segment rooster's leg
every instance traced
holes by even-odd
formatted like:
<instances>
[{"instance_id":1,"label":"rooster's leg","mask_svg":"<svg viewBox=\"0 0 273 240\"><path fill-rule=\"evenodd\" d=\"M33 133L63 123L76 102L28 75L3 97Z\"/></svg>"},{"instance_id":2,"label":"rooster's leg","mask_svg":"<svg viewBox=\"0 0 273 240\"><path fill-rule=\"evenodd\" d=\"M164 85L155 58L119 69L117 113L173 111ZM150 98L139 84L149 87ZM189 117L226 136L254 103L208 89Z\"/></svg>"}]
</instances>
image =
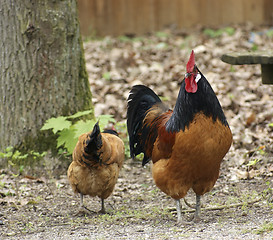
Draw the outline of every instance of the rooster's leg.
<instances>
[{"instance_id":1,"label":"rooster's leg","mask_svg":"<svg viewBox=\"0 0 273 240\"><path fill-rule=\"evenodd\" d=\"M176 203L177 215L177 222L182 222L182 217L181 210L180 199L178 199L177 201L176 199Z\"/></svg>"},{"instance_id":2,"label":"rooster's leg","mask_svg":"<svg viewBox=\"0 0 273 240\"><path fill-rule=\"evenodd\" d=\"M201 198L201 196L200 195L196 194L196 206L195 211L194 222L199 222L200 220L201 202L200 204Z\"/></svg>"},{"instance_id":3,"label":"rooster's leg","mask_svg":"<svg viewBox=\"0 0 273 240\"><path fill-rule=\"evenodd\" d=\"M99 212L103 214L105 214L106 213L104 205L104 200L105 199L101 198L101 210Z\"/></svg>"}]
</instances>

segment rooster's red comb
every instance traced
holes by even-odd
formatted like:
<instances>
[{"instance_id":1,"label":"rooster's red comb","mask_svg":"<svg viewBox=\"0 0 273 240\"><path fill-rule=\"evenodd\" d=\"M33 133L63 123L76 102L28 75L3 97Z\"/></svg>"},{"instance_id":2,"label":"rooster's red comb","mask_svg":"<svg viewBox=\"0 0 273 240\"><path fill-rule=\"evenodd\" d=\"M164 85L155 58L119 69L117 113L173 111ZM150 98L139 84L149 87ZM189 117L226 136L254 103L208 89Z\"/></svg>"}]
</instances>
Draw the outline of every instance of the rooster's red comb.
<instances>
[{"instance_id":1,"label":"rooster's red comb","mask_svg":"<svg viewBox=\"0 0 273 240\"><path fill-rule=\"evenodd\" d=\"M187 72L189 73L193 72L194 67L195 63L195 58L194 51L192 50L189 60L186 67Z\"/></svg>"}]
</instances>

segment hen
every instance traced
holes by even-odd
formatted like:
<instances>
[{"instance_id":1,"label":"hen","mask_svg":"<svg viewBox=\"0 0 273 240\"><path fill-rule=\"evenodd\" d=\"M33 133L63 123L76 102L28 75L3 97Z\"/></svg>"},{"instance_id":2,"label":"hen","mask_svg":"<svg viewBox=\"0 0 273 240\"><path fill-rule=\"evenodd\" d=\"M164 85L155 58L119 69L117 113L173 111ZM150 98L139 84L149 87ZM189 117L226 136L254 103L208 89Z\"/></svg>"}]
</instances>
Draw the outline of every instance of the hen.
<instances>
[{"instance_id":1,"label":"hen","mask_svg":"<svg viewBox=\"0 0 273 240\"><path fill-rule=\"evenodd\" d=\"M110 196L118 179L119 172L122 166L124 159L124 143L117 135L116 131L110 130L101 133L98 122L94 125L93 132L82 134L79 138L73 153L73 160L68 169L67 173L70 184L75 193L80 193L81 208L84 208L83 201L83 195L89 195L93 197L98 196L101 200L101 213L105 213L104 200Z\"/></svg>"},{"instance_id":2,"label":"hen","mask_svg":"<svg viewBox=\"0 0 273 240\"><path fill-rule=\"evenodd\" d=\"M212 189L219 175L220 163L230 148L232 141L232 135L227 121L220 104L212 88L207 80L195 64L195 58L193 50L187 65L187 72L181 85L177 100L173 111L163 104L158 96L148 87L141 85L134 86L130 92L128 99L127 120L131 157L133 158L140 153L145 153L141 164L145 165L151 159L153 163L152 169L152 173L155 183L162 191L176 200L177 215L178 221L182 221L181 212L180 199L184 197L191 187L196 194L196 202L195 221L200 221L200 200L201 196Z\"/></svg>"}]
</instances>

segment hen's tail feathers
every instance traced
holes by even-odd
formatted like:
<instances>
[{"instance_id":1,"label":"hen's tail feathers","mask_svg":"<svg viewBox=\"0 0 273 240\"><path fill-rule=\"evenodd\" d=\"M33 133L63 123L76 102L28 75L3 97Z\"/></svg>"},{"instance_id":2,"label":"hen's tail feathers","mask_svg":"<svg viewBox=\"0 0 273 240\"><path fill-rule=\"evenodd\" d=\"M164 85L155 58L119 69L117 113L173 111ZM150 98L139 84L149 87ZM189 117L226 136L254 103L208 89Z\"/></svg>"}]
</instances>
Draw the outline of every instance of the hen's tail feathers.
<instances>
[{"instance_id":1,"label":"hen's tail feathers","mask_svg":"<svg viewBox=\"0 0 273 240\"><path fill-rule=\"evenodd\" d=\"M149 88L143 85L135 85L132 89L129 94L128 100L127 115L127 128L129 136L130 152L132 158L133 158L144 150L142 145L140 141L140 132L142 128L143 121L147 113L147 110L151 108L155 104L161 102L160 98ZM145 159L145 154L144 157Z\"/></svg>"},{"instance_id":2,"label":"hen's tail feathers","mask_svg":"<svg viewBox=\"0 0 273 240\"><path fill-rule=\"evenodd\" d=\"M103 131L103 133L107 133L112 134L116 136L120 136L119 135L116 130L111 129L107 129Z\"/></svg>"},{"instance_id":3,"label":"hen's tail feathers","mask_svg":"<svg viewBox=\"0 0 273 240\"><path fill-rule=\"evenodd\" d=\"M95 160L99 162L99 158L100 158L98 151L102 146L102 138L98 122L94 125L92 133L88 135L88 139L86 141L86 145L84 148L84 152L87 154L84 154L84 156L87 160L91 160L91 159Z\"/></svg>"}]
</instances>

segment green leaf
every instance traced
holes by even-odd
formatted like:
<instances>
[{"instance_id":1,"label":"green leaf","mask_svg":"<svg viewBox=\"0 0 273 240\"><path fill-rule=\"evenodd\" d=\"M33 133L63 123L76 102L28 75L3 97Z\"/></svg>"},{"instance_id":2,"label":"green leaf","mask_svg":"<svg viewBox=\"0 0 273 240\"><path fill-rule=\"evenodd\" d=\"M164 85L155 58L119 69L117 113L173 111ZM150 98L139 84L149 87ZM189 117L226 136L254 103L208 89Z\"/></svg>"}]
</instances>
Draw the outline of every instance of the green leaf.
<instances>
[{"instance_id":1,"label":"green leaf","mask_svg":"<svg viewBox=\"0 0 273 240\"><path fill-rule=\"evenodd\" d=\"M87 115L92 113L92 110L85 110L87 111L83 111L75 113L74 115L66 117L69 119L73 119L83 116Z\"/></svg>"},{"instance_id":2,"label":"green leaf","mask_svg":"<svg viewBox=\"0 0 273 240\"><path fill-rule=\"evenodd\" d=\"M12 154L12 159L15 160L22 160L27 158L28 156L28 154L21 155L23 154L19 151L17 149L13 155Z\"/></svg>"},{"instance_id":3,"label":"green leaf","mask_svg":"<svg viewBox=\"0 0 273 240\"><path fill-rule=\"evenodd\" d=\"M266 34L268 37L273 37L273 29L271 29L267 31Z\"/></svg>"},{"instance_id":4,"label":"green leaf","mask_svg":"<svg viewBox=\"0 0 273 240\"><path fill-rule=\"evenodd\" d=\"M254 43L251 48L252 51L257 51L258 49L258 45Z\"/></svg>"},{"instance_id":5,"label":"green leaf","mask_svg":"<svg viewBox=\"0 0 273 240\"><path fill-rule=\"evenodd\" d=\"M232 33L232 30L227 28L225 29L219 29L215 30L208 28L207 28L202 32L206 35L212 38L216 38L221 36L225 30L228 34Z\"/></svg>"},{"instance_id":6,"label":"green leaf","mask_svg":"<svg viewBox=\"0 0 273 240\"><path fill-rule=\"evenodd\" d=\"M127 42L132 40L128 37L123 35L121 36L119 36L118 39L123 42Z\"/></svg>"},{"instance_id":7,"label":"green leaf","mask_svg":"<svg viewBox=\"0 0 273 240\"><path fill-rule=\"evenodd\" d=\"M164 96L160 96L158 97L162 100L160 101L168 101L169 99L169 98Z\"/></svg>"},{"instance_id":8,"label":"green leaf","mask_svg":"<svg viewBox=\"0 0 273 240\"><path fill-rule=\"evenodd\" d=\"M212 30L213 29L206 28L203 32L204 34L212 38L216 37L217 35L216 31Z\"/></svg>"},{"instance_id":9,"label":"green leaf","mask_svg":"<svg viewBox=\"0 0 273 240\"><path fill-rule=\"evenodd\" d=\"M47 153L48 152L44 152L40 153L33 150L29 152L31 153L30 154L31 156L40 158L45 156Z\"/></svg>"},{"instance_id":10,"label":"green leaf","mask_svg":"<svg viewBox=\"0 0 273 240\"><path fill-rule=\"evenodd\" d=\"M155 35L160 38L163 37L161 38L165 38L169 36L170 35L166 32L159 32L161 31L157 32L156 33Z\"/></svg>"},{"instance_id":11,"label":"green leaf","mask_svg":"<svg viewBox=\"0 0 273 240\"><path fill-rule=\"evenodd\" d=\"M63 145L67 150L70 154L72 154L74 149L77 142L77 138L75 138L75 133L73 128L68 128L70 129L66 129L62 130L59 134L59 137L57 139L57 146L58 148Z\"/></svg>"},{"instance_id":12,"label":"green leaf","mask_svg":"<svg viewBox=\"0 0 273 240\"><path fill-rule=\"evenodd\" d=\"M15 165L11 160L8 160L8 164L12 166L16 166Z\"/></svg>"},{"instance_id":13,"label":"green leaf","mask_svg":"<svg viewBox=\"0 0 273 240\"><path fill-rule=\"evenodd\" d=\"M58 154L61 155L65 154L66 152L66 150L62 148L59 148L58 150Z\"/></svg>"},{"instance_id":14,"label":"green leaf","mask_svg":"<svg viewBox=\"0 0 273 240\"><path fill-rule=\"evenodd\" d=\"M249 163L245 165L248 166L253 166L257 164L260 160L261 159L256 159L249 161Z\"/></svg>"},{"instance_id":15,"label":"green leaf","mask_svg":"<svg viewBox=\"0 0 273 240\"><path fill-rule=\"evenodd\" d=\"M111 75L110 72L107 72L103 73L103 78L106 80L110 80L111 79Z\"/></svg>"},{"instance_id":16,"label":"green leaf","mask_svg":"<svg viewBox=\"0 0 273 240\"><path fill-rule=\"evenodd\" d=\"M61 131L65 129L67 129L71 126L71 122L67 120L67 117L61 116L60 117L54 118L52 118L48 119L41 129L41 130L45 130L52 129L53 133L55 134L59 131Z\"/></svg>"},{"instance_id":17,"label":"green leaf","mask_svg":"<svg viewBox=\"0 0 273 240\"><path fill-rule=\"evenodd\" d=\"M79 137L81 134L89 132L92 130L96 122L95 120L89 120L85 121L81 120L77 122L73 125L73 126L75 130L75 137Z\"/></svg>"},{"instance_id":18,"label":"green leaf","mask_svg":"<svg viewBox=\"0 0 273 240\"><path fill-rule=\"evenodd\" d=\"M7 152L4 156L4 158L8 158L12 157L13 153L11 152Z\"/></svg>"},{"instance_id":19,"label":"green leaf","mask_svg":"<svg viewBox=\"0 0 273 240\"><path fill-rule=\"evenodd\" d=\"M267 126L272 127L273 127L273 123L271 123Z\"/></svg>"},{"instance_id":20,"label":"green leaf","mask_svg":"<svg viewBox=\"0 0 273 240\"><path fill-rule=\"evenodd\" d=\"M6 148L6 152L12 152L13 151L13 147L11 146L10 146Z\"/></svg>"},{"instance_id":21,"label":"green leaf","mask_svg":"<svg viewBox=\"0 0 273 240\"><path fill-rule=\"evenodd\" d=\"M235 69L233 65L231 65L230 68L230 72L235 72Z\"/></svg>"},{"instance_id":22,"label":"green leaf","mask_svg":"<svg viewBox=\"0 0 273 240\"><path fill-rule=\"evenodd\" d=\"M227 27L224 29L226 33L230 36L234 35L235 31L235 29L231 27Z\"/></svg>"},{"instance_id":23,"label":"green leaf","mask_svg":"<svg viewBox=\"0 0 273 240\"><path fill-rule=\"evenodd\" d=\"M47 155L47 152L45 151L41 153L40 156L43 157Z\"/></svg>"},{"instance_id":24,"label":"green leaf","mask_svg":"<svg viewBox=\"0 0 273 240\"><path fill-rule=\"evenodd\" d=\"M19 170L20 174L22 174L24 169L24 166L22 165L20 165Z\"/></svg>"},{"instance_id":25,"label":"green leaf","mask_svg":"<svg viewBox=\"0 0 273 240\"><path fill-rule=\"evenodd\" d=\"M113 115L103 115L99 116L99 124L101 129L104 129L109 122L113 122L114 123L116 122L114 118L113 119Z\"/></svg>"}]
</instances>

